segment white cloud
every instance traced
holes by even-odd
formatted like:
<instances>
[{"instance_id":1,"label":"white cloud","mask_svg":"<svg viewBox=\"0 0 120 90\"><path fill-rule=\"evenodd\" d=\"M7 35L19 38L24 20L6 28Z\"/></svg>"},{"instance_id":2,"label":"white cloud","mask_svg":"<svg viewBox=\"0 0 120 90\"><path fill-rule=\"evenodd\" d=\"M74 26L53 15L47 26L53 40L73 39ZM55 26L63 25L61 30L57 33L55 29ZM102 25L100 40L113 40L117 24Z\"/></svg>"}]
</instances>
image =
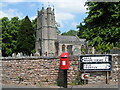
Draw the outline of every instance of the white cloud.
<instances>
[{"instance_id":1,"label":"white cloud","mask_svg":"<svg viewBox=\"0 0 120 90\"><path fill-rule=\"evenodd\" d=\"M63 13L62 12L54 14L56 15L56 20L61 21L66 20L70 20L75 18L75 16L73 14L69 13Z\"/></svg>"},{"instance_id":2,"label":"white cloud","mask_svg":"<svg viewBox=\"0 0 120 90\"><path fill-rule=\"evenodd\" d=\"M76 19L76 14L79 14L87 12L86 11L86 7L84 7L85 3L86 0L55 0L57 1L53 0L50 0L48 4L48 2L43 2L44 6L44 7L48 7L48 5L53 6L54 4L55 10L56 20L60 25L60 26L64 27L65 25L65 23L69 22L71 20L75 21L73 20ZM72 26L76 27L74 22L73 24L72 22Z\"/></svg>"},{"instance_id":3,"label":"white cloud","mask_svg":"<svg viewBox=\"0 0 120 90\"><path fill-rule=\"evenodd\" d=\"M84 5L85 3L81 1L79 2L64 2L66 3L61 2L59 3L55 3L55 8L59 9L58 10L63 12L64 10L64 12L77 13L85 13L86 11L86 7L84 7Z\"/></svg>"},{"instance_id":4,"label":"white cloud","mask_svg":"<svg viewBox=\"0 0 120 90\"><path fill-rule=\"evenodd\" d=\"M17 2L25 2L25 0L1 0L1 2L12 2L10 3Z\"/></svg>"},{"instance_id":5,"label":"white cloud","mask_svg":"<svg viewBox=\"0 0 120 90\"><path fill-rule=\"evenodd\" d=\"M84 7L85 3L86 0L57 0L58 1L50 0L51 2L48 1L48 2L43 2L44 6L47 7L49 3L50 5L54 5L56 10L59 12L83 13L86 12L86 7ZM48 2L50 2L48 3ZM53 2L52 1L53 1Z\"/></svg>"},{"instance_id":6,"label":"white cloud","mask_svg":"<svg viewBox=\"0 0 120 90\"><path fill-rule=\"evenodd\" d=\"M1 2L64 2L62 3L66 2L70 2L83 1L88 1L86 0L1 0Z\"/></svg>"},{"instance_id":7,"label":"white cloud","mask_svg":"<svg viewBox=\"0 0 120 90\"><path fill-rule=\"evenodd\" d=\"M52 8L53 4L55 9L56 20L60 25L61 28L63 28L67 25L69 24L70 25L74 27L75 29L77 24L76 22L76 24L71 22L73 21L77 18L76 15L77 14L85 13L86 11L86 7L84 7L85 3L86 0L60 0L54 1L56 0L50 0L48 4L48 2L45 2L43 3L45 7L48 7L49 3Z\"/></svg>"},{"instance_id":8,"label":"white cloud","mask_svg":"<svg viewBox=\"0 0 120 90\"><path fill-rule=\"evenodd\" d=\"M72 20L76 17L72 14L70 13L65 13L59 12L61 13L56 13L55 15L57 23L60 24L60 27L63 28L65 23L67 23L67 21Z\"/></svg>"},{"instance_id":9,"label":"white cloud","mask_svg":"<svg viewBox=\"0 0 120 90\"><path fill-rule=\"evenodd\" d=\"M8 5L8 3L1 2L0 5L1 9L0 7L0 18L4 17L8 17L10 19L13 17L17 16L21 19L23 15L23 14L16 9L12 9L8 8L10 9L5 9Z\"/></svg>"},{"instance_id":10,"label":"white cloud","mask_svg":"<svg viewBox=\"0 0 120 90\"><path fill-rule=\"evenodd\" d=\"M31 21L35 19L37 16L34 16L30 17L30 19Z\"/></svg>"},{"instance_id":11,"label":"white cloud","mask_svg":"<svg viewBox=\"0 0 120 90\"><path fill-rule=\"evenodd\" d=\"M1 11L0 12L0 18L5 17L7 17L7 14Z\"/></svg>"},{"instance_id":12,"label":"white cloud","mask_svg":"<svg viewBox=\"0 0 120 90\"><path fill-rule=\"evenodd\" d=\"M77 22L72 22L71 25L72 26L76 28L77 24L78 25L80 24Z\"/></svg>"},{"instance_id":13,"label":"white cloud","mask_svg":"<svg viewBox=\"0 0 120 90\"><path fill-rule=\"evenodd\" d=\"M7 9L9 10L4 10L0 11L0 18L4 17L8 17L9 19L13 17L17 16L21 19L23 15L23 14L16 9Z\"/></svg>"},{"instance_id":14,"label":"white cloud","mask_svg":"<svg viewBox=\"0 0 120 90\"><path fill-rule=\"evenodd\" d=\"M64 23L62 21L58 21L60 22L57 22L58 26L62 28L64 28Z\"/></svg>"},{"instance_id":15,"label":"white cloud","mask_svg":"<svg viewBox=\"0 0 120 90\"><path fill-rule=\"evenodd\" d=\"M33 3L30 3L29 6L31 8L35 7L37 5Z\"/></svg>"}]
</instances>

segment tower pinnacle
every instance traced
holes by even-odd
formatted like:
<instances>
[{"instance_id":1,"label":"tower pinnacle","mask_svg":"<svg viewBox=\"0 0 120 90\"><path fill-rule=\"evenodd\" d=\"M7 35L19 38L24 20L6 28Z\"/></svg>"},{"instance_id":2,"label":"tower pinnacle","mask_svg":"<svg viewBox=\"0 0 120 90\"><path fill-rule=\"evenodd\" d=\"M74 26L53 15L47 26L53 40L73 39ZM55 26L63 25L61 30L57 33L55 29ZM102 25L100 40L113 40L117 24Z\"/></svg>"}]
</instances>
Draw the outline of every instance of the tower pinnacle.
<instances>
[{"instance_id":1,"label":"tower pinnacle","mask_svg":"<svg viewBox=\"0 0 120 90\"><path fill-rule=\"evenodd\" d=\"M44 4L42 4L42 10L44 10Z\"/></svg>"},{"instance_id":2,"label":"tower pinnacle","mask_svg":"<svg viewBox=\"0 0 120 90\"><path fill-rule=\"evenodd\" d=\"M50 6L50 2L48 2L48 9Z\"/></svg>"}]
</instances>

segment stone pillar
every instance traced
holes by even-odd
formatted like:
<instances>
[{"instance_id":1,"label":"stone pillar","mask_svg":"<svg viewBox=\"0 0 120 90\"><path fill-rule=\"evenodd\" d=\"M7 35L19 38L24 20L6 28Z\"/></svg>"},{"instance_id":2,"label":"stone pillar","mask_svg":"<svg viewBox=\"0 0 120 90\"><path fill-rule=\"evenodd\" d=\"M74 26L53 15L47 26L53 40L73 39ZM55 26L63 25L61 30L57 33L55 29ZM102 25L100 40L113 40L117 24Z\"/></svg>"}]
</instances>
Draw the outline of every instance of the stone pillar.
<instances>
[{"instance_id":1,"label":"stone pillar","mask_svg":"<svg viewBox=\"0 0 120 90\"><path fill-rule=\"evenodd\" d=\"M96 48L92 47L92 54L95 54L95 49Z\"/></svg>"}]
</instances>

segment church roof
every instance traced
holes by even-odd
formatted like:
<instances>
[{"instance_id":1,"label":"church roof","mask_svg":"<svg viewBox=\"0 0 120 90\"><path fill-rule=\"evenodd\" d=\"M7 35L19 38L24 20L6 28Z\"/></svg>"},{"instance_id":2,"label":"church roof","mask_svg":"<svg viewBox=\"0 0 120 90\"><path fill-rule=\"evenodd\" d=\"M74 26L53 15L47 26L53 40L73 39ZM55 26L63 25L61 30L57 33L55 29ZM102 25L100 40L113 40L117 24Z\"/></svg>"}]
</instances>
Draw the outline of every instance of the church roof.
<instances>
[{"instance_id":1,"label":"church roof","mask_svg":"<svg viewBox=\"0 0 120 90\"><path fill-rule=\"evenodd\" d=\"M70 36L58 35L57 37L57 41L60 43L67 43L80 44L84 44L86 39L81 39L77 36Z\"/></svg>"}]
</instances>

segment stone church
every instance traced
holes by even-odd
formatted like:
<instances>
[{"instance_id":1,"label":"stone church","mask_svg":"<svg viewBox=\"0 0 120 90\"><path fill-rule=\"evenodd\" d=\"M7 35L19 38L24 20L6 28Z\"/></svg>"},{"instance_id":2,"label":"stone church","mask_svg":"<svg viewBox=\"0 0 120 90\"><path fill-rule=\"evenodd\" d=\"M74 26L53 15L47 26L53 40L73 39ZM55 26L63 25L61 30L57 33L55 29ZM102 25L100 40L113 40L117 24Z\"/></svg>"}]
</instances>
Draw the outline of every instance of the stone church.
<instances>
[{"instance_id":1,"label":"stone church","mask_svg":"<svg viewBox=\"0 0 120 90\"><path fill-rule=\"evenodd\" d=\"M85 44L85 39L81 39L77 36L68 36L58 35L57 32L55 17L54 9L53 9L50 7L49 7L46 9L45 10L43 6L42 8L39 12L38 10L37 20L37 24L36 39L35 45L36 53L39 53L40 56L57 56L61 54L63 52L67 52L71 55L77 55L81 54L81 46Z\"/></svg>"}]
</instances>

